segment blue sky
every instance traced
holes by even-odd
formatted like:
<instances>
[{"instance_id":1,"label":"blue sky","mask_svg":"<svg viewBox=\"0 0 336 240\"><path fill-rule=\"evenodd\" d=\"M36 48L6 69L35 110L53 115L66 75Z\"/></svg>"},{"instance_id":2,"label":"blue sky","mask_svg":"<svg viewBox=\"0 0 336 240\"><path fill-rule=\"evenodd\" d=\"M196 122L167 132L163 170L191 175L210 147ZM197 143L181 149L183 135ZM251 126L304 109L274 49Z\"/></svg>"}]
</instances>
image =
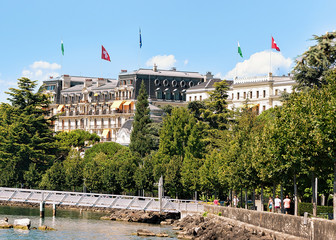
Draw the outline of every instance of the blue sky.
<instances>
[{"instance_id":1,"label":"blue sky","mask_svg":"<svg viewBox=\"0 0 336 240\"><path fill-rule=\"evenodd\" d=\"M0 26L1 34L0 41L2 48L0 56L0 102L8 98L4 92L10 87L15 87L16 80L24 75L40 82L48 77L63 74L117 78L121 69L134 70L139 67L148 68L155 62L162 68L170 69L174 65L178 70L195 71L205 74L208 70L221 78L232 78L236 74L240 76L262 75L269 72L271 36L272 34L281 50L280 54L272 51L272 71L278 74L286 74L292 69L294 59L315 42L309 41L314 34L319 35L336 29L336 13L336 1L329 0L283 1L219 1L197 1L176 0L162 1L126 1L73 1L0 0ZM111 56L111 62L100 60L102 44ZM240 58L237 52L237 41L239 41L245 58ZM139 51L139 27L141 26L143 45ZM64 41L65 55L62 59L60 47L61 40Z\"/></svg>"}]
</instances>

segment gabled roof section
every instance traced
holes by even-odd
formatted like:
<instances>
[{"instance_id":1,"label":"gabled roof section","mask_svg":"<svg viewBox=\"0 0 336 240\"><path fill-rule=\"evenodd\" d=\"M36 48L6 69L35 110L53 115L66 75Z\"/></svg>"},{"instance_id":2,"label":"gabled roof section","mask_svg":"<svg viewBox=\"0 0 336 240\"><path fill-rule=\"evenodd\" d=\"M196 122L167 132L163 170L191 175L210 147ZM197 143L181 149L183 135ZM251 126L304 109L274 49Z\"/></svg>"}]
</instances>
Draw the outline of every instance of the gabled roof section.
<instances>
[{"instance_id":1,"label":"gabled roof section","mask_svg":"<svg viewBox=\"0 0 336 240\"><path fill-rule=\"evenodd\" d=\"M200 91L200 90L209 91L213 90L215 88L214 85L217 82L221 82L222 80L217 78L215 79L211 79L206 82L204 82L195 86L191 87L192 88L187 89L187 92Z\"/></svg>"},{"instance_id":2,"label":"gabled roof section","mask_svg":"<svg viewBox=\"0 0 336 240\"><path fill-rule=\"evenodd\" d=\"M139 70L136 70L132 72L123 72L118 75L122 76L134 74L146 75L159 76L165 76L178 77L197 78L203 78L205 77L201 74L197 72L178 71L174 70L162 70L158 69L157 71L153 71L152 69L144 69L140 68Z\"/></svg>"}]
</instances>

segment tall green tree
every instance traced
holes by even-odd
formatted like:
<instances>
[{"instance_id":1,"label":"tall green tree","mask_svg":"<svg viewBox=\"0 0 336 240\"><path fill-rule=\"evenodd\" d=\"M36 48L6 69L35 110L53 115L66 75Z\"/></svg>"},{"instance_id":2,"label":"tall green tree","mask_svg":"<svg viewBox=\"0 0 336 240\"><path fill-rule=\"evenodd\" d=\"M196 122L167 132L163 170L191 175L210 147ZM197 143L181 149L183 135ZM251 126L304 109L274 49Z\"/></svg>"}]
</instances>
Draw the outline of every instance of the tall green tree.
<instances>
[{"instance_id":1,"label":"tall green tree","mask_svg":"<svg viewBox=\"0 0 336 240\"><path fill-rule=\"evenodd\" d=\"M34 92L37 85L36 81L32 81L27 78L20 78L18 81L18 88L11 88L6 92L9 96L8 100L12 104L2 104L0 112L2 116L0 120L0 177L2 178L1 185L12 186L18 183L25 183L25 174L27 172L26 176L30 175L29 179L36 178L52 165L57 151L57 146L50 127L50 119L46 118L49 101L47 97L39 92ZM32 181L28 180L27 183L28 186ZM31 176L31 174L37 174L37 176Z\"/></svg>"},{"instance_id":2,"label":"tall green tree","mask_svg":"<svg viewBox=\"0 0 336 240\"><path fill-rule=\"evenodd\" d=\"M228 120L230 112L230 110L228 110L227 103L227 96L228 98L227 92L229 88L227 82L224 80L220 82L217 82L214 84L215 88L215 90L209 94L209 98L205 100L205 104L206 108L203 112L203 119L207 122L208 122L211 128L214 129L224 130L227 129L228 125Z\"/></svg>"},{"instance_id":3,"label":"tall green tree","mask_svg":"<svg viewBox=\"0 0 336 240\"><path fill-rule=\"evenodd\" d=\"M130 139L131 142L129 147L132 152L136 152L142 157L143 157L149 154L152 148L153 143L150 135L149 126L151 122L150 116L150 112L148 100L148 95L145 88L144 82L142 81L138 97L137 96L136 110L133 123L133 128Z\"/></svg>"},{"instance_id":4,"label":"tall green tree","mask_svg":"<svg viewBox=\"0 0 336 240\"><path fill-rule=\"evenodd\" d=\"M326 34L319 36L314 35L313 40L317 41L316 45L312 46L305 52L296 60L296 65L293 70L294 78L298 83L300 88L317 86L319 88L326 83L327 72L335 67L336 59L336 47L335 43L336 37L336 32L335 31L331 32L327 32Z\"/></svg>"}]
</instances>

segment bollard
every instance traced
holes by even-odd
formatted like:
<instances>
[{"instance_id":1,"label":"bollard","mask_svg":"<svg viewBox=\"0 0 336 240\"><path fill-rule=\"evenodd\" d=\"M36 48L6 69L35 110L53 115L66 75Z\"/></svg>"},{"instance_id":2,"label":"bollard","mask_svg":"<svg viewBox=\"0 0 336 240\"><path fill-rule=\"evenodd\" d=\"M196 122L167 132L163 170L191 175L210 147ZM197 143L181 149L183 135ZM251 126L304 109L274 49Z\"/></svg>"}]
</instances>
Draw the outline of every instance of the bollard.
<instances>
[{"instance_id":1,"label":"bollard","mask_svg":"<svg viewBox=\"0 0 336 240\"><path fill-rule=\"evenodd\" d=\"M56 204L53 204L53 216L56 216Z\"/></svg>"},{"instance_id":2,"label":"bollard","mask_svg":"<svg viewBox=\"0 0 336 240\"><path fill-rule=\"evenodd\" d=\"M44 218L44 206L45 204L42 200L40 203L40 218Z\"/></svg>"},{"instance_id":3,"label":"bollard","mask_svg":"<svg viewBox=\"0 0 336 240\"><path fill-rule=\"evenodd\" d=\"M306 225L308 224L308 212L304 212L304 219L303 224Z\"/></svg>"}]
</instances>

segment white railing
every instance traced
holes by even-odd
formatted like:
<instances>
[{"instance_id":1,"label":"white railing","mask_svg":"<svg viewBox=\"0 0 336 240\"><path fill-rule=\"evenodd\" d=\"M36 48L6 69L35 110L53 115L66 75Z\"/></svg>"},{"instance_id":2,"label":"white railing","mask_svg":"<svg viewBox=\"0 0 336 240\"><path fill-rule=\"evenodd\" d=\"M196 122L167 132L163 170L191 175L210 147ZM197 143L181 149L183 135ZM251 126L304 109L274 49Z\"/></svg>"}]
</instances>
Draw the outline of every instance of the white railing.
<instances>
[{"instance_id":1,"label":"white railing","mask_svg":"<svg viewBox=\"0 0 336 240\"><path fill-rule=\"evenodd\" d=\"M100 194L90 193L68 192L59 191L37 190L29 189L7 188L0 187L0 201L8 201L32 203L39 203L44 202L45 204L68 205L72 206L95 207L115 208L122 209L157 211L170 212L203 212L204 208L200 201L162 198L161 209L160 208L160 198L120 195Z\"/></svg>"}]
</instances>

